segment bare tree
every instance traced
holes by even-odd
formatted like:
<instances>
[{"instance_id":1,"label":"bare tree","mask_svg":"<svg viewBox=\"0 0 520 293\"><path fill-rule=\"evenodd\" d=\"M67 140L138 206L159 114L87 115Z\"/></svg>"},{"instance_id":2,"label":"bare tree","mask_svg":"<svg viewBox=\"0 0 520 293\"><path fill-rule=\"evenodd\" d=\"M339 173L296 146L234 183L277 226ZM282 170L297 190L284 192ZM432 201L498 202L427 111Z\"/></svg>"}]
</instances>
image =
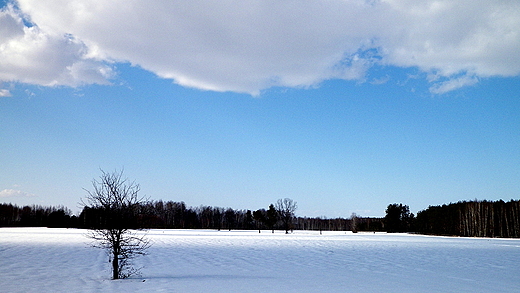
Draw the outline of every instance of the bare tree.
<instances>
[{"instance_id":1,"label":"bare tree","mask_svg":"<svg viewBox=\"0 0 520 293\"><path fill-rule=\"evenodd\" d=\"M283 198L285 199L279 199L277 202L275 207L279 215L279 218L282 222L284 228L286 232L287 235L292 228L294 213L297 208L297 203L291 199L287 198Z\"/></svg>"},{"instance_id":2,"label":"bare tree","mask_svg":"<svg viewBox=\"0 0 520 293\"><path fill-rule=\"evenodd\" d=\"M351 229L353 233L357 233L358 218L356 213L352 213L351 216Z\"/></svg>"},{"instance_id":3,"label":"bare tree","mask_svg":"<svg viewBox=\"0 0 520 293\"><path fill-rule=\"evenodd\" d=\"M146 234L136 232L138 227L137 217L139 209L146 202L145 198L139 196L140 186L134 182L129 182L128 179L123 178L123 171L110 173L101 170L102 174L99 181L94 179L92 182L93 187L92 191L86 190L88 194L83 201L84 206L93 211L97 218L93 226L87 236L92 239L96 240L93 244L94 247L105 249L111 259L112 267L112 279L126 278L138 272L140 270L133 267L131 262L135 257L146 254L146 250L150 247L150 241L146 238Z\"/></svg>"}]
</instances>

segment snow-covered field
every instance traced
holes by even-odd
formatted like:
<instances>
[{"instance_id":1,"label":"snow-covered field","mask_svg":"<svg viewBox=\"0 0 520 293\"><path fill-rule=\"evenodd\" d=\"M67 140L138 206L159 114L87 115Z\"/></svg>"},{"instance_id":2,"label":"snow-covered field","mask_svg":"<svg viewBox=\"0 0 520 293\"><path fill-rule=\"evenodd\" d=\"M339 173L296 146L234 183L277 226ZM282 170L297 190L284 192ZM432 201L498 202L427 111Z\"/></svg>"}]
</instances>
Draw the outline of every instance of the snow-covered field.
<instances>
[{"instance_id":1,"label":"snow-covered field","mask_svg":"<svg viewBox=\"0 0 520 293\"><path fill-rule=\"evenodd\" d=\"M401 234L383 234L339 232L320 232L297 231L293 234L247 231L154 230L147 232L153 243L148 255L137 260L137 264L143 267L141 276L125 280L111 281L108 258L103 250L90 247L84 230L35 228L1 228L0 233L0 292L212 292L391 292L520 292L520 239L488 239L435 237Z\"/></svg>"}]
</instances>

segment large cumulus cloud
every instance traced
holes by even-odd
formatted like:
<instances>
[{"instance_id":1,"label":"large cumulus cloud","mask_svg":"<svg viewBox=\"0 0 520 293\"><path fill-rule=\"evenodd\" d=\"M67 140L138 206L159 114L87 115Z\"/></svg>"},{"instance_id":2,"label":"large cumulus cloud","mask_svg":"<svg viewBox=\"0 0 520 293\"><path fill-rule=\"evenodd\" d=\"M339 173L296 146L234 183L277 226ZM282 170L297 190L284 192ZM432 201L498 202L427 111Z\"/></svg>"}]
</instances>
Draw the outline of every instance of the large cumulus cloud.
<instances>
[{"instance_id":1,"label":"large cumulus cloud","mask_svg":"<svg viewBox=\"0 0 520 293\"><path fill-rule=\"evenodd\" d=\"M327 79L362 79L373 65L417 68L428 76L432 92L442 93L478 82L478 78L494 76L514 76L520 74L520 2L504 0L489 1L477 0L383 0L379 1L359 0L302 1L298 0L277 1L265 0L220 1L120 0L107 1L93 0L18 0L19 12L7 8L0 17L0 44L0 80L7 81L11 80L48 85L71 85L106 82L112 75L110 62L129 62L185 86L218 91L232 91L258 94L261 90L275 86L290 87L304 87L316 85ZM24 25L21 14L34 26Z\"/></svg>"}]
</instances>

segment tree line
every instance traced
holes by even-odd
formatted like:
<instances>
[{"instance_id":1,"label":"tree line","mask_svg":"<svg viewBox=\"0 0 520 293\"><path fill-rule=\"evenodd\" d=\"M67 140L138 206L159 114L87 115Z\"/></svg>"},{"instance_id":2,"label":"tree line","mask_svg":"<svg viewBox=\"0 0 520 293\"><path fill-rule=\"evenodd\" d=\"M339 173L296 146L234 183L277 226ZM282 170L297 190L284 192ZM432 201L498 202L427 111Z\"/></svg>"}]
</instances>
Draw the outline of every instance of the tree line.
<instances>
[{"instance_id":1,"label":"tree line","mask_svg":"<svg viewBox=\"0 0 520 293\"><path fill-rule=\"evenodd\" d=\"M275 204L271 204L266 208L251 210L207 206L189 207L182 201L159 201L150 201L137 205L132 212L132 216L127 219L136 228L189 229L242 230L304 230L327 231L383 231L384 225L381 218L360 217L354 214L349 218L299 217L295 216L284 219L280 218ZM98 207L85 206L78 216L72 214L71 210L62 206L50 207L35 205L19 207L11 204L0 204L0 227L44 227L67 228L82 228L87 229L101 227L108 221L108 217L104 211Z\"/></svg>"},{"instance_id":2,"label":"tree line","mask_svg":"<svg viewBox=\"0 0 520 293\"><path fill-rule=\"evenodd\" d=\"M64 228L76 228L79 226L78 217L72 214L71 210L63 206L52 206L30 205L21 207L11 204L0 204L0 227L41 227Z\"/></svg>"},{"instance_id":3,"label":"tree line","mask_svg":"<svg viewBox=\"0 0 520 293\"><path fill-rule=\"evenodd\" d=\"M288 199L283 199L278 202L267 207L255 210L237 209L207 206L189 207L182 201L150 201L137 207L136 214L136 227L171 229L204 229L227 230L283 230L287 232L291 230L342 231L358 230L383 231L382 218L365 218L355 216L355 220L351 218L336 218L332 219L317 217L295 217L291 206L279 206L279 203ZM103 220L102 210L85 207L78 218L83 228L92 228L100 225Z\"/></svg>"},{"instance_id":4,"label":"tree line","mask_svg":"<svg viewBox=\"0 0 520 293\"><path fill-rule=\"evenodd\" d=\"M520 200L500 201L464 201L436 206L430 206L414 215L405 204L389 204L384 218L368 217L360 217L354 214L349 218L294 217L289 221L283 222L274 204L256 211L207 206L189 207L182 201L157 201L148 201L135 207L131 217L135 228L193 229L260 230L272 230L277 229L286 230L345 231L355 231L417 232L423 234L475 237L487 237L520 238ZM85 206L78 216L72 214L71 210L62 206L49 206L33 205L20 207L12 204L0 204L0 227L35 227L80 228L86 229L100 227L107 218L100 209Z\"/></svg>"}]
</instances>

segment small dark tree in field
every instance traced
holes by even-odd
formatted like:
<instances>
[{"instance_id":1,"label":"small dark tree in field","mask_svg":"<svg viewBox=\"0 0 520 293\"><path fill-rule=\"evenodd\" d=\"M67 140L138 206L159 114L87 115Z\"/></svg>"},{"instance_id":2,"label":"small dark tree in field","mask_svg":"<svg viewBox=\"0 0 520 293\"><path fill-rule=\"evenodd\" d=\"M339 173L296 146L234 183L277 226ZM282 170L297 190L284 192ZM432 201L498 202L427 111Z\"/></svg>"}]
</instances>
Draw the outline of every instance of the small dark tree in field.
<instances>
[{"instance_id":1,"label":"small dark tree in field","mask_svg":"<svg viewBox=\"0 0 520 293\"><path fill-rule=\"evenodd\" d=\"M276 210L278 213L279 217L286 232L287 235L292 228L294 213L297 208L297 203L292 200L293 199L286 198L284 199L279 199L276 204Z\"/></svg>"},{"instance_id":2,"label":"small dark tree in field","mask_svg":"<svg viewBox=\"0 0 520 293\"><path fill-rule=\"evenodd\" d=\"M260 234L261 232L261 226L263 222L264 224L266 217L266 213L265 209L259 209L255 211L254 211L252 215L253 215L253 218L259 231Z\"/></svg>"},{"instance_id":3,"label":"small dark tree in field","mask_svg":"<svg viewBox=\"0 0 520 293\"><path fill-rule=\"evenodd\" d=\"M278 211L276 209L272 203L267 210L264 222L268 228L272 230L272 233L274 233L274 227L278 221L279 219Z\"/></svg>"},{"instance_id":4,"label":"small dark tree in field","mask_svg":"<svg viewBox=\"0 0 520 293\"><path fill-rule=\"evenodd\" d=\"M96 214L97 218L90 229L88 237L95 240L92 246L105 249L110 257L112 265L112 279L126 278L138 272L132 265L131 260L140 255L145 255L150 243L145 234L139 234L135 230L140 228L138 225L138 216L139 210L145 203L145 199L138 195L140 189L139 185L134 182L129 182L128 179L123 178L123 172L108 173L101 170L102 174L99 181L94 179L92 182L93 187L92 191L86 190L88 194L83 202L85 208Z\"/></svg>"}]
</instances>

